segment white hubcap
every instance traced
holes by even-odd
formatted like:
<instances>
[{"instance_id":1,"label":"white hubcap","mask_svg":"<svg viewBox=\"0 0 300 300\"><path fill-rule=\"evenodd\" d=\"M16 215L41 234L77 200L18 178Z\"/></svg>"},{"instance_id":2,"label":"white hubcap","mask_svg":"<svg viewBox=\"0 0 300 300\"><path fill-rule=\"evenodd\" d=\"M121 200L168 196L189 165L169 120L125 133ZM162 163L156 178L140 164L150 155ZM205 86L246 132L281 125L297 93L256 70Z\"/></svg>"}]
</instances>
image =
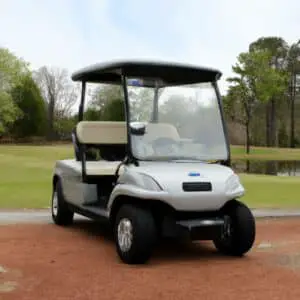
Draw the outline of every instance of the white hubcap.
<instances>
[{"instance_id":1,"label":"white hubcap","mask_svg":"<svg viewBox=\"0 0 300 300\"><path fill-rule=\"evenodd\" d=\"M118 225L118 230L117 234L119 247L120 247L121 251L125 252L131 249L133 236L132 231L133 231L131 220L123 218L125 219L121 219Z\"/></svg>"},{"instance_id":2,"label":"white hubcap","mask_svg":"<svg viewBox=\"0 0 300 300\"><path fill-rule=\"evenodd\" d=\"M58 207L58 201L57 192L55 191L53 195L52 204L52 211L55 216L57 215Z\"/></svg>"}]
</instances>

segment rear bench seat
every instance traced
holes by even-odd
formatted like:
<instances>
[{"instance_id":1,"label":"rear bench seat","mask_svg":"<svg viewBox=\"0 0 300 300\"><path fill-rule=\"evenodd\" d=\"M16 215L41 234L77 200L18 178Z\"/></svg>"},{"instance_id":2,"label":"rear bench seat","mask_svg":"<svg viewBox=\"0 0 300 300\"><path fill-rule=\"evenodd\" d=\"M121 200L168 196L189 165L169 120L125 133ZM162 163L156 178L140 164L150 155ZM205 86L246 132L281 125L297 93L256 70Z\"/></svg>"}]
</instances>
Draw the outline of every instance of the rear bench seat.
<instances>
[{"instance_id":1,"label":"rear bench seat","mask_svg":"<svg viewBox=\"0 0 300 300\"><path fill-rule=\"evenodd\" d=\"M127 145L127 131L126 122L100 121L80 121L76 127L76 135L79 143L83 145L100 147L110 145L108 146ZM179 135L176 129L173 125L165 123L147 123L146 134L140 138L140 142L146 145L159 137L167 137L179 141L180 139ZM99 160L97 161L85 161L86 169L86 176L109 176L114 175L117 168L122 161L118 161ZM81 173L82 164L79 161L76 165L76 170ZM148 144L146 152L151 151L151 146Z\"/></svg>"},{"instance_id":2,"label":"rear bench seat","mask_svg":"<svg viewBox=\"0 0 300 300\"><path fill-rule=\"evenodd\" d=\"M76 135L79 143L83 145L92 146L102 146L127 145L127 133L126 122L98 121L82 121L77 124L76 129ZM95 176L114 175L117 168L121 161L114 161L101 160L97 161L86 161L86 176ZM77 165L80 171L81 173L81 163L78 163Z\"/></svg>"}]
</instances>

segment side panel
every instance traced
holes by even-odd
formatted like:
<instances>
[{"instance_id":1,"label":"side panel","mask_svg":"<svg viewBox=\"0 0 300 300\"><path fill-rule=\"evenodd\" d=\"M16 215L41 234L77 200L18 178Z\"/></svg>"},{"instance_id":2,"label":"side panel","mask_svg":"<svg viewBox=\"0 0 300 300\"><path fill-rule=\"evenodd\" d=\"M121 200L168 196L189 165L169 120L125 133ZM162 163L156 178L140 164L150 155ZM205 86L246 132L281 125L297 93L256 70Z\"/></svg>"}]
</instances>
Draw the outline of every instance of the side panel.
<instances>
[{"instance_id":1,"label":"side panel","mask_svg":"<svg viewBox=\"0 0 300 300\"><path fill-rule=\"evenodd\" d=\"M82 182L81 163L77 161L73 160L61 160L56 163L55 174L59 176L61 180L63 187L63 191L66 201L76 205L91 204L97 201L97 188L96 184L87 184Z\"/></svg>"}]
</instances>

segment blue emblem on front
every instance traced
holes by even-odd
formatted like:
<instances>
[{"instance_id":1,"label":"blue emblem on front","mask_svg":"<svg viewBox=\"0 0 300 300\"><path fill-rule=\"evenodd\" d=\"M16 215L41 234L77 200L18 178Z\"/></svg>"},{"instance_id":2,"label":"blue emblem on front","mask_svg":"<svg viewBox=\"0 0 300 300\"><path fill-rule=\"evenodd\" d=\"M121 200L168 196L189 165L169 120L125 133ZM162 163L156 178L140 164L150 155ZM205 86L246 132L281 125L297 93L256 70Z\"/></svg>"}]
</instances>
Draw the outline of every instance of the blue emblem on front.
<instances>
[{"instance_id":1,"label":"blue emblem on front","mask_svg":"<svg viewBox=\"0 0 300 300\"><path fill-rule=\"evenodd\" d=\"M188 176L193 177L201 176L200 175L200 173L196 172L190 172L188 175Z\"/></svg>"}]
</instances>

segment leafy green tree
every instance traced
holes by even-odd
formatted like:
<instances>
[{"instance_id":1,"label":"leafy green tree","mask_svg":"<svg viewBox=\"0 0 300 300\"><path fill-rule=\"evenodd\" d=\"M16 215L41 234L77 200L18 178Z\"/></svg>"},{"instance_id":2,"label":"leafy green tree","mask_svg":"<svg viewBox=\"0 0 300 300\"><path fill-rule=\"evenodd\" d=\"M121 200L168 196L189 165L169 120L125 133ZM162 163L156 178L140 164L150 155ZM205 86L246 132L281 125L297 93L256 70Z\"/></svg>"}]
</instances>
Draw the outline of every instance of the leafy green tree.
<instances>
[{"instance_id":1,"label":"leafy green tree","mask_svg":"<svg viewBox=\"0 0 300 300\"><path fill-rule=\"evenodd\" d=\"M125 116L124 101L121 99L113 98L112 100L108 102L102 110L101 116L101 120L106 121L125 121Z\"/></svg>"},{"instance_id":2,"label":"leafy green tree","mask_svg":"<svg viewBox=\"0 0 300 300\"><path fill-rule=\"evenodd\" d=\"M296 88L296 82L297 74L300 74L300 39L298 42L291 45L288 52L287 57L287 66L290 77L290 131L290 147L293 148L295 147L295 110Z\"/></svg>"},{"instance_id":3,"label":"leafy green tree","mask_svg":"<svg viewBox=\"0 0 300 300\"><path fill-rule=\"evenodd\" d=\"M271 53L266 50L261 50L259 51L253 51L242 53L238 56L238 62L232 69L237 76L227 79L234 86L230 86L228 95L226 100L227 100L229 107L238 107L238 111L242 111L242 118L239 118L239 122L242 122L245 127L247 140L246 149L248 154L250 151L250 126L252 119L254 110L259 103L265 103L284 92L286 88L287 77L284 71L274 68L269 64Z\"/></svg>"},{"instance_id":4,"label":"leafy green tree","mask_svg":"<svg viewBox=\"0 0 300 300\"><path fill-rule=\"evenodd\" d=\"M123 96L122 87L117 85L102 84L96 88L93 93L91 99L89 106L94 108L97 110L101 111L110 101L118 99L119 100L123 99Z\"/></svg>"},{"instance_id":5,"label":"leafy green tree","mask_svg":"<svg viewBox=\"0 0 300 300\"><path fill-rule=\"evenodd\" d=\"M226 115L233 121L242 125L245 127L246 135L246 152L250 153L251 138L250 135L250 127L253 116L253 109L256 101L256 97L251 97L249 91L245 85L244 80L241 78L238 84L230 87L228 94L224 98L224 107Z\"/></svg>"},{"instance_id":6,"label":"leafy green tree","mask_svg":"<svg viewBox=\"0 0 300 300\"><path fill-rule=\"evenodd\" d=\"M12 99L11 95L3 91L0 91L0 135L3 135L8 133L11 127L17 119L19 117L23 114L21 112L19 109L14 103Z\"/></svg>"},{"instance_id":7,"label":"leafy green tree","mask_svg":"<svg viewBox=\"0 0 300 300\"><path fill-rule=\"evenodd\" d=\"M147 122L151 120L152 116L154 100L154 90L153 88L137 87L129 87L128 92L130 100L130 113L131 121L142 122Z\"/></svg>"},{"instance_id":8,"label":"leafy green tree","mask_svg":"<svg viewBox=\"0 0 300 300\"><path fill-rule=\"evenodd\" d=\"M29 68L29 64L22 59L16 56L6 48L0 48L0 90L3 91L8 91L16 84L20 81L23 75L28 74L30 73Z\"/></svg>"},{"instance_id":9,"label":"leafy green tree","mask_svg":"<svg viewBox=\"0 0 300 300\"><path fill-rule=\"evenodd\" d=\"M269 54L268 62L269 66L278 71L282 75L282 79L286 88L282 89L282 84L279 85L280 92L270 93L269 94L269 90L266 90L266 96L268 93L269 96L265 104L266 110L266 140L267 146L275 146L277 139L277 121L278 103L286 98L284 96L287 90L287 78L284 73L286 73L287 60L287 56L289 48L288 44L283 38L274 36L268 37L262 37L250 44L249 48L250 52L256 52L267 51ZM277 82L275 81L273 85L275 86Z\"/></svg>"},{"instance_id":10,"label":"leafy green tree","mask_svg":"<svg viewBox=\"0 0 300 300\"><path fill-rule=\"evenodd\" d=\"M71 138L71 133L74 128L76 125L77 119L76 119L73 117L62 117L57 119L56 119L54 123L54 132L59 139L68 140Z\"/></svg>"},{"instance_id":11,"label":"leafy green tree","mask_svg":"<svg viewBox=\"0 0 300 300\"><path fill-rule=\"evenodd\" d=\"M84 113L84 120L93 121L98 121L100 119L101 115L99 110L93 107L88 107L86 111Z\"/></svg>"},{"instance_id":12,"label":"leafy green tree","mask_svg":"<svg viewBox=\"0 0 300 300\"><path fill-rule=\"evenodd\" d=\"M46 106L40 91L38 87L34 81L31 76L27 75L22 77L12 90L11 93L13 101L18 107L21 112L22 110L22 115L14 124L13 129L13 133L19 137L38 136L42 136L46 134L47 123L47 119Z\"/></svg>"},{"instance_id":13,"label":"leafy green tree","mask_svg":"<svg viewBox=\"0 0 300 300\"><path fill-rule=\"evenodd\" d=\"M5 48L0 48L0 134L8 134L10 129L13 124L21 115L21 111L13 101L13 99L10 93L12 88L19 83L21 77L25 74L29 74L28 63L21 59L16 56L7 49Z\"/></svg>"},{"instance_id":14,"label":"leafy green tree","mask_svg":"<svg viewBox=\"0 0 300 300\"><path fill-rule=\"evenodd\" d=\"M194 110L190 112L188 104L189 102L187 98L180 95L174 94L169 96L165 102L161 102L159 106L159 118L160 122L165 123L170 123L176 127L180 135L185 136L189 136L190 127L189 128L190 122L186 121L193 117Z\"/></svg>"},{"instance_id":15,"label":"leafy green tree","mask_svg":"<svg viewBox=\"0 0 300 300\"><path fill-rule=\"evenodd\" d=\"M99 118L107 120L125 120L125 111L124 100L122 86L104 85L97 88L95 91L89 106L85 113L85 116L91 118ZM128 93L130 105L130 113L131 121L148 121L150 120L153 107L153 100L154 94L152 89L148 88L132 87L128 87Z\"/></svg>"},{"instance_id":16,"label":"leafy green tree","mask_svg":"<svg viewBox=\"0 0 300 300\"><path fill-rule=\"evenodd\" d=\"M104 85L97 88L94 93L91 101L85 113L85 118L88 117L93 120L114 121L125 121L125 109L122 90L121 86L108 85Z\"/></svg>"}]
</instances>

